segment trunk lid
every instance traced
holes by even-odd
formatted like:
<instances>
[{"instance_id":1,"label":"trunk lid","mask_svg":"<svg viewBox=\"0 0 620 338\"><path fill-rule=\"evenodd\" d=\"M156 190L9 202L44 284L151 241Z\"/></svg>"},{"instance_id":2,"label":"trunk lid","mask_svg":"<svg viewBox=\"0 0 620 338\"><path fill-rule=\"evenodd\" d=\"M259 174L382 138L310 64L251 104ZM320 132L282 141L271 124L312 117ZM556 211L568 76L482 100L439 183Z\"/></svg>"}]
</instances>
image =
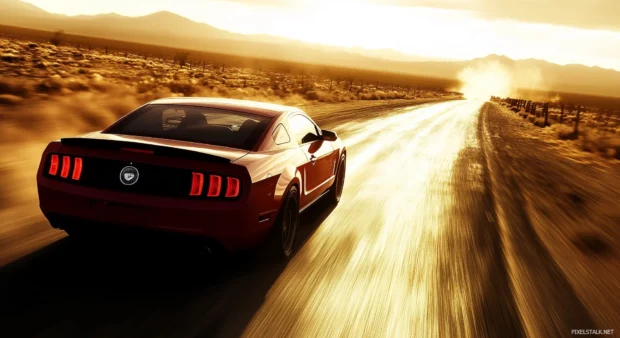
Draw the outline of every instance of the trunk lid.
<instances>
[{"instance_id":1,"label":"trunk lid","mask_svg":"<svg viewBox=\"0 0 620 338\"><path fill-rule=\"evenodd\" d=\"M156 155L161 155L174 157L181 156L185 156L198 159L209 160L220 163L231 163L249 153L249 150L236 149L219 146L182 141L135 136L112 134L106 134L99 132L94 132L75 137L60 139L63 145L83 147L87 148L115 150L128 149L148 151L152 151Z\"/></svg>"},{"instance_id":2,"label":"trunk lid","mask_svg":"<svg viewBox=\"0 0 620 338\"><path fill-rule=\"evenodd\" d=\"M82 186L115 191L170 197L196 199L229 200L242 198L247 195L251 182L247 168L230 162L246 155L250 151L179 141L110 134L102 134L97 132L76 137L64 138L46 154L46 159L43 173L46 177ZM241 188L237 196L228 198L225 196L229 182L228 178L240 179ZM207 196L210 186L210 174L221 177L218 190L222 192L216 196ZM195 173L203 174L202 193L197 196L189 195L193 188ZM56 174L51 175L52 155L56 155L57 167ZM125 181L123 177L126 167L131 167L130 174L125 177L135 178L135 182ZM74 178L79 158L80 174L78 178ZM67 172L62 169L68 167Z\"/></svg>"}]
</instances>

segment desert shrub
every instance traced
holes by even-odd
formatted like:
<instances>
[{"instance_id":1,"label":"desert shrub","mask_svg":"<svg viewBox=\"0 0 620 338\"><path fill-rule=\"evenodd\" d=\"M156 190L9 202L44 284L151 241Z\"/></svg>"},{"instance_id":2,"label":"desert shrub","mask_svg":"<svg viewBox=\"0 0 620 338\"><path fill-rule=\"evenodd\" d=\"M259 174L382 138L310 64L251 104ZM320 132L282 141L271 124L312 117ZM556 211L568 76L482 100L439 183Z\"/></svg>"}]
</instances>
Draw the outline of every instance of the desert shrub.
<instances>
[{"instance_id":1,"label":"desert shrub","mask_svg":"<svg viewBox=\"0 0 620 338\"><path fill-rule=\"evenodd\" d=\"M0 60L13 63L23 61L25 60L24 56L14 54L10 53L4 53L0 55Z\"/></svg>"},{"instance_id":2,"label":"desert shrub","mask_svg":"<svg viewBox=\"0 0 620 338\"><path fill-rule=\"evenodd\" d=\"M36 91L40 93L56 93L61 92L63 88L63 84L60 78L52 77L52 78L46 79L40 82L36 87Z\"/></svg>"},{"instance_id":3,"label":"desert shrub","mask_svg":"<svg viewBox=\"0 0 620 338\"><path fill-rule=\"evenodd\" d=\"M534 115L528 115L527 118L528 121L534 123L536 120L536 116Z\"/></svg>"},{"instance_id":4,"label":"desert shrub","mask_svg":"<svg viewBox=\"0 0 620 338\"><path fill-rule=\"evenodd\" d=\"M615 136L613 137L605 138L602 143L601 146L603 149L603 154L608 157L611 158L620 159L620 137Z\"/></svg>"},{"instance_id":5,"label":"desert shrub","mask_svg":"<svg viewBox=\"0 0 620 338\"><path fill-rule=\"evenodd\" d=\"M59 31L54 32L52 36L49 41L52 45L57 46L61 44L65 39L65 33L63 30L59 30Z\"/></svg>"},{"instance_id":6,"label":"desert shrub","mask_svg":"<svg viewBox=\"0 0 620 338\"><path fill-rule=\"evenodd\" d=\"M80 80L73 79L75 80L66 81L66 88L70 89L72 91L86 91L90 90L90 87L80 79Z\"/></svg>"},{"instance_id":7,"label":"desert shrub","mask_svg":"<svg viewBox=\"0 0 620 338\"><path fill-rule=\"evenodd\" d=\"M0 79L0 94L8 94L25 98L29 97L30 90L26 84L22 81L15 79L10 80L6 79Z\"/></svg>"},{"instance_id":8,"label":"desert shrub","mask_svg":"<svg viewBox=\"0 0 620 338\"><path fill-rule=\"evenodd\" d=\"M556 131L559 139L564 140L573 140L577 138L577 134L575 133L573 128L569 126L561 124L557 124L553 126Z\"/></svg>"},{"instance_id":9,"label":"desert shrub","mask_svg":"<svg viewBox=\"0 0 620 338\"><path fill-rule=\"evenodd\" d=\"M319 94L315 91L309 91L305 93L304 98L308 100L314 101L318 101L319 99Z\"/></svg>"},{"instance_id":10,"label":"desert shrub","mask_svg":"<svg viewBox=\"0 0 620 338\"><path fill-rule=\"evenodd\" d=\"M0 105L14 105L19 103L24 99L21 97L9 94L0 94Z\"/></svg>"},{"instance_id":11,"label":"desert shrub","mask_svg":"<svg viewBox=\"0 0 620 338\"><path fill-rule=\"evenodd\" d=\"M189 58L190 54L189 52L185 51L179 51L175 53L175 58L179 63L179 64L182 68L187 62Z\"/></svg>"},{"instance_id":12,"label":"desert shrub","mask_svg":"<svg viewBox=\"0 0 620 338\"><path fill-rule=\"evenodd\" d=\"M594 130L590 129L583 129L580 133L582 137L581 140L581 146L582 150L590 152L595 152L600 150L601 140L598 134Z\"/></svg>"},{"instance_id":13,"label":"desert shrub","mask_svg":"<svg viewBox=\"0 0 620 338\"><path fill-rule=\"evenodd\" d=\"M538 118L534 121L534 125L541 127L551 126L553 124L548 120L546 124L544 118Z\"/></svg>"},{"instance_id":14,"label":"desert shrub","mask_svg":"<svg viewBox=\"0 0 620 338\"><path fill-rule=\"evenodd\" d=\"M183 96L191 96L196 94L201 91L199 87L187 82L178 82L174 81L167 84L168 89L169 88L172 93L176 93L183 94Z\"/></svg>"}]
</instances>

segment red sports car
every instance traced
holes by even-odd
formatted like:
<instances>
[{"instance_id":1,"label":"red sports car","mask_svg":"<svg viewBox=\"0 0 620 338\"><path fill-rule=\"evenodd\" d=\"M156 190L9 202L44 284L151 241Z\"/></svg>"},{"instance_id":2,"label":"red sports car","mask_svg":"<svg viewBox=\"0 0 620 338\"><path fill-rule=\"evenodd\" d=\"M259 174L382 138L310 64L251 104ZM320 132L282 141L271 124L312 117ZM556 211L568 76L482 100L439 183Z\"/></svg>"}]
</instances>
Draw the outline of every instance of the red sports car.
<instances>
[{"instance_id":1,"label":"red sports car","mask_svg":"<svg viewBox=\"0 0 620 338\"><path fill-rule=\"evenodd\" d=\"M71 234L78 233L95 225L113 228L147 228L192 235L219 244L229 252L252 248L269 237L270 249L280 256L289 257L293 250L300 213L323 196L336 204L341 199L346 169L346 149L334 132L320 129L307 114L297 108L249 101L205 98L166 98L147 103L123 117L105 130L51 142L44 151L37 176L40 207L52 226Z\"/></svg>"}]
</instances>

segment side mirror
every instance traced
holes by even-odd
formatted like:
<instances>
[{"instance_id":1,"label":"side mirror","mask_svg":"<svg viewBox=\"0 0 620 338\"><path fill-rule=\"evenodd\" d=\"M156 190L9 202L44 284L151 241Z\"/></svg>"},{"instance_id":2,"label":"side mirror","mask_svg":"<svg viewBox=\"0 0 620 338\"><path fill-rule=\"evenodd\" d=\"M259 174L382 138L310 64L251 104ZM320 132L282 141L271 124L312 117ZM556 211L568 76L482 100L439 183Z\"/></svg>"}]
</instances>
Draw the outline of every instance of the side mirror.
<instances>
[{"instance_id":1,"label":"side mirror","mask_svg":"<svg viewBox=\"0 0 620 338\"><path fill-rule=\"evenodd\" d=\"M336 141L338 138L336 133L332 131L326 130L322 130L322 138L327 141Z\"/></svg>"},{"instance_id":2,"label":"side mirror","mask_svg":"<svg viewBox=\"0 0 620 338\"><path fill-rule=\"evenodd\" d=\"M306 143L315 141L320 140L323 138L313 133L308 133L301 139L302 143Z\"/></svg>"}]
</instances>

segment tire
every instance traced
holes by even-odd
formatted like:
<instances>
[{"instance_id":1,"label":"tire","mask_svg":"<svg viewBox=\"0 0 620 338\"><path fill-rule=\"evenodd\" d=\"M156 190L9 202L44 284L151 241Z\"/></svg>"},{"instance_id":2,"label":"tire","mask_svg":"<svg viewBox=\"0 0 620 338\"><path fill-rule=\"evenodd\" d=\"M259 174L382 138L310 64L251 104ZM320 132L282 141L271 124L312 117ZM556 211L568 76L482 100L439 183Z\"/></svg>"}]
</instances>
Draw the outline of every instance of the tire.
<instances>
[{"instance_id":1,"label":"tire","mask_svg":"<svg viewBox=\"0 0 620 338\"><path fill-rule=\"evenodd\" d=\"M346 174L346 156L347 155L343 154L337 167L336 177L334 182L328 194L328 199L331 204L337 204L340 202L342 194L344 187L345 178Z\"/></svg>"},{"instance_id":2,"label":"tire","mask_svg":"<svg viewBox=\"0 0 620 338\"><path fill-rule=\"evenodd\" d=\"M288 260L293 254L295 247L295 241L300 218L299 207L299 196L298 189L293 185L285 195L283 203L277 219L273 226L266 242L268 259L279 261Z\"/></svg>"},{"instance_id":3,"label":"tire","mask_svg":"<svg viewBox=\"0 0 620 338\"><path fill-rule=\"evenodd\" d=\"M83 237L84 234L82 230L81 232L77 227L70 227L70 226L64 228L65 233L72 238L78 238Z\"/></svg>"}]
</instances>

